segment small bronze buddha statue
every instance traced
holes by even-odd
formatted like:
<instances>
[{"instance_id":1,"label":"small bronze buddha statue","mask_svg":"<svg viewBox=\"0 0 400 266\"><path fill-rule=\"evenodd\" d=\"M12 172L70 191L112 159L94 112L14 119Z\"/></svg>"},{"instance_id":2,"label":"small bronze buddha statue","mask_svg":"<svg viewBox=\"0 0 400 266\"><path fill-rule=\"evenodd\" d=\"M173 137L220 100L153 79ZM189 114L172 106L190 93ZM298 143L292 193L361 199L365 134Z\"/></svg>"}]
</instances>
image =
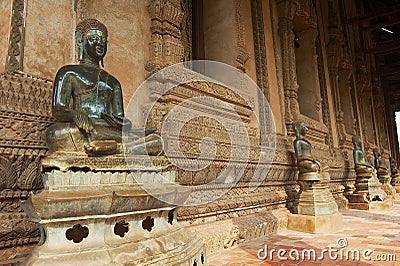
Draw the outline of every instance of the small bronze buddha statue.
<instances>
[{"instance_id":1,"label":"small bronze buddha statue","mask_svg":"<svg viewBox=\"0 0 400 266\"><path fill-rule=\"evenodd\" d=\"M57 122L48 128L46 137L47 144L51 153L74 153L92 155L123 154L122 135L122 128L128 129L132 143L124 150L134 154L143 154L158 155L162 150L162 142L159 136L153 133L156 129L131 130L131 122L124 117L123 100L121 86L116 78L100 67L100 61L103 67L103 59L107 51L107 45L108 31L104 24L95 19L87 19L77 24L75 35L78 48L79 64L75 65L67 65L60 68L55 76L52 109L52 113Z\"/></svg>"},{"instance_id":2,"label":"small bronze buddha statue","mask_svg":"<svg viewBox=\"0 0 400 266\"><path fill-rule=\"evenodd\" d=\"M329 167L321 164L317 159L312 156L311 151L311 144L304 138L307 133L308 129L304 121L302 120L298 120L292 123L296 133L296 138L294 141L294 147L297 159L297 164L299 172L299 179L308 180L314 180L329 179Z\"/></svg>"},{"instance_id":3,"label":"small bronze buddha statue","mask_svg":"<svg viewBox=\"0 0 400 266\"><path fill-rule=\"evenodd\" d=\"M352 139L354 148L353 151L353 155L354 159L355 169L357 173L374 173L375 171L374 167L367 162L364 153L362 149L362 141L360 137L355 135Z\"/></svg>"},{"instance_id":4,"label":"small bronze buddha statue","mask_svg":"<svg viewBox=\"0 0 400 266\"><path fill-rule=\"evenodd\" d=\"M381 152L377 149L373 149L373 153L375 158L374 160L374 164L375 168L377 171L378 176L383 175L387 175L389 174L389 170L388 169L384 164L381 157Z\"/></svg>"}]
</instances>

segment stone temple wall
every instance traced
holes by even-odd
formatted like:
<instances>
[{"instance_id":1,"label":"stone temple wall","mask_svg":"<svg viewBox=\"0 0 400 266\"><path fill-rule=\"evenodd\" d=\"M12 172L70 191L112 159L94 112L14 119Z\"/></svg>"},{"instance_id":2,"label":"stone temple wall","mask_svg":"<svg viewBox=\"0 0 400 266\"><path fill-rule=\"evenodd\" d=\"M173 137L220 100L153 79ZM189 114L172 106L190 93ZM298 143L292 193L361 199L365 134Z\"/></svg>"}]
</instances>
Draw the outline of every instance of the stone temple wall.
<instances>
[{"instance_id":1,"label":"stone temple wall","mask_svg":"<svg viewBox=\"0 0 400 266\"><path fill-rule=\"evenodd\" d=\"M249 189L250 179L255 170L261 131L254 126L254 116L249 105L240 97L229 92L227 88L213 84L193 83L175 87L160 99L150 113L151 124L160 130L169 111L189 97L204 96L216 98L238 111L248 132L250 141L251 160L235 162L237 166L245 168L244 174L234 187L213 202L203 205L178 209L178 220L202 238L206 243L208 252L213 252L236 244L244 240L259 237L287 227L287 215L294 210L299 191L293 146L294 133L291 123L298 118L304 119L310 130L308 138L313 146L313 154L330 167L330 188L340 208L346 208L346 195L354 189L355 174L353 168L351 136L355 134L376 135L365 132L377 129L385 130L385 124L369 129L370 122L365 124L367 99L354 103L354 116L341 112L341 85L335 80L336 74L347 78L348 68L339 67L332 59L343 57L353 63L352 72L356 97L368 87L369 77L364 65L351 54L340 50L344 41L338 28L340 18L322 0L316 1L316 6L307 6L310 1L284 0L235 0L224 8L219 7L209 12L214 16L229 19L229 32L220 35L221 44L230 40L232 49L221 54L216 53L217 43L208 44L213 56L230 64L253 79L269 102L277 127L276 148L273 162L262 183L254 190ZM20 261L38 241L40 233L21 208L20 201L27 199L30 193L41 189L40 160L47 152L44 137L45 130L53 121L51 117L52 79L60 66L76 61L73 31L76 21L88 17L96 17L107 25L110 32L108 52L104 67L121 81L126 105L138 86L151 74L162 68L182 61L185 53L181 23L186 14L183 0L110 1L68 0L56 1L10 0L0 2L0 20L10 27L1 27L0 32L5 37L0 40L0 169L0 264ZM173 138L178 139L183 158L174 155L176 160L189 167L198 156L200 139L211 136L221 148L217 150L217 159L208 167L200 171L178 170L177 181L184 186L202 185L194 192L194 200L202 202L226 189L227 184L223 182L207 186L226 166L229 161L230 139L219 123L206 117L210 113L223 115L221 111L202 105L205 116L191 121ZM309 30L330 38L315 37L315 47L311 44L307 47L313 60L306 61L314 65L313 70L320 90L313 94L313 118L301 112L298 94L304 92L297 81L296 67L308 67L296 64L293 27L298 31ZM369 154L374 147L383 147L385 160L391 151L384 138L375 138L386 144L367 142L366 149ZM327 17L332 25L325 29L321 20ZM347 124L356 118L354 133ZM259 95L250 95L257 106ZM212 9L212 1L204 1ZM377 108L384 109L383 100ZM155 86L152 93L157 94ZM338 2L331 0L329 4Z\"/></svg>"}]
</instances>

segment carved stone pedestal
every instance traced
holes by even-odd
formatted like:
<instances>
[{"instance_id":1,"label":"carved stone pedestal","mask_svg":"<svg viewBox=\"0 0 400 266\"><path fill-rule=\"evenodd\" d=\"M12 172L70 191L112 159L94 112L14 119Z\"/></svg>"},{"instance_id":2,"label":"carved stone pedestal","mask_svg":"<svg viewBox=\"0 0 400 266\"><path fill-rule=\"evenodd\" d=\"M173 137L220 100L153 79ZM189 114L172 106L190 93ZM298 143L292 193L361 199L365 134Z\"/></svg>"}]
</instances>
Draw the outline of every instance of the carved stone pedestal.
<instances>
[{"instance_id":1,"label":"carved stone pedestal","mask_svg":"<svg viewBox=\"0 0 400 266\"><path fill-rule=\"evenodd\" d=\"M375 173L358 173L356 179L355 185L356 189L353 194L348 195L349 201L348 208L351 209L367 210L378 209L385 209L389 208L393 206L393 201L387 197L386 192L382 190L382 186L377 177Z\"/></svg>"},{"instance_id":2,"label":"carved stone pedestal","mask_svg":"<svg viewBox=\"0 0 400 266\"><path fill-rule=\"evenodd\" d=\"M379 181L382 185L382 190L386 193L388 198L395 199L396 195L396 191L392 186L390 182L391 182L391 177L389 173L384 174L380 174L378 171L378 177Z\"/></svg>"},{"instance_id":3,"label":"carved stone pedestal","mask_svg":"<svg viewBox=\"0 0 400 266\"><path fill-rule=\"evenodd\" d=\"M393 188L395 189L396 193L400 193L400 173L397 173L391 176L391 182L390 182Z\"/></svg>"},{"instance_id":4,"label":"carved stone pedestal","mask_svg":"<svg viewBox=\"0 0 400 266\"><path fill-rule=\"evenodd\" d=\"M108 164L111 160L103 158L82 158L80 166L99 170L95 171L84 168L85 171L68 167L70 160L60 160L56 162L52 161L50 166L63 165L64 172L57 170L49 170L44 173L45 190L38 194L31 196L24 204L24 208L35 222L39 223L41 228L41 241L24 263L28 265L186 265L203 265L207 264L204 244L193 234L178 224L176 220L175 207L159 199L163 198L170 202L184 202L188 196L189 189L178 189L172 186L175 177L173 172L164 168L161 176L157 174L165 166L161 160L157 167L139 166L140 158L134 157L132 163L138 162L138 170L133 172L128 171L123 158L113 158L112 164ZM150 194L138 185L145 180L150 180L156 184L159 189ZM157 192L157 198L152 196Z\"/></svg>"},{"instance_id":5,"label":"carved stone pedestal","mask_svg":"<svg viewBox=\"0 0 400 266\"><path fill-rule=\"evenodd\" d=\"M288 229L298 231L310 233L330 233L338 231L342 228L342 216L338 211L338 207L327 185L327 181L318 181L313 180L309 181L300 181L301 189L301 193L299 198L298 213L289 215L288 224Z\"/></svg>"}]
</instances>

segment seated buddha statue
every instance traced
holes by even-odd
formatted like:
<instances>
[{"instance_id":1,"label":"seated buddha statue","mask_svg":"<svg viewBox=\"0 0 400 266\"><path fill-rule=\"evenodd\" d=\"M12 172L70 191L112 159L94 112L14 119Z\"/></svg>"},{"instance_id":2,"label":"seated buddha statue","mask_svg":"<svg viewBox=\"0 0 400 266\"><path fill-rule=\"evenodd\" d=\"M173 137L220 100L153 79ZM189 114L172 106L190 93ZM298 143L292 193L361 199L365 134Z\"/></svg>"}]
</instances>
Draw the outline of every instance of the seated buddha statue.
<instances>
[{"instance_id":1,"label":"seated buddha statue","mask_svg":"<svg viewBox=\"0 0 400 266\"><path fill-rule=\"evenodd\" d=\"M355 168L357 174L362 173L370 174L375 172L375 171L374 167L367 162L364 153L362 149L362 141L360 137L355 135L352 139L354 148L353 153Z\"/></svg>"},{"instance_id":2,"label":"seated buddha statue","mask_svg":"<svg viewBox=\"0 0 400 266\"><path fill-rule=\"evenodd\" d=\"M122 128L127 129L130 137L131 143L125 146L127 152L134 154L141 154L158 155L162 150L162 142L159 136L153 133L156 129L131 130L131 122L124 117L122 92L120 83L116 78L100 67L100 62L103 67L103 59L107 51L107 43L108 31L104 24L94 19L86 19L77 25L75 34L78 50L79 64L62 66L58 71L55 78L53 91L52 114L57 122L48 128L46 138L47 144L51 153L77 153L90 155L106 155L123 153L122 136Z\"/></svg>"},{"instance_id":3,"label":"seated buddha statue","mask_svg":"<svg viewBox=\"0 0 400 266\"><path fill-rule=\"evenodd\" d=\"M329 179L329 172L328 174L329 167L321 164L320 161L313 157L311 153L311 145L304 137L307 133L308 129L303 120L298 120L292 123L296 133L296 138L294 141L294 146L295 152L297 159L297 164L299 172L299 179L308 180L314 180Z\"/></svg>"},{"instance_id":4,"label":"seated buddha statue","mask_svg":"<svg viewBox=\"0 0 400 266\"><path fill-rule=\"evenodd\" d=\"M378 176L383 175L387 175L389 174L389 170L388 169L384 164L381 157L381 152L377 149L373 149L373 153L375 158L374 160L374 164L375 168L377 171Z\"/></svg>"}]
</instances>

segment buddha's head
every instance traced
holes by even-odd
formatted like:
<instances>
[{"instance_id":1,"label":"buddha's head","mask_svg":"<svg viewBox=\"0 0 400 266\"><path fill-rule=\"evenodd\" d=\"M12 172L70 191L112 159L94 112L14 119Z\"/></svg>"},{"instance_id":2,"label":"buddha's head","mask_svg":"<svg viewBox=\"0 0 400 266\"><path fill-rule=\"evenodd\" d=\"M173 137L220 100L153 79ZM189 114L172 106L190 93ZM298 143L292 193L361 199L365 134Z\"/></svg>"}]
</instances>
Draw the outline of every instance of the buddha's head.
<instances>
[{"instance_id":1,"label":"buddha's head","mask_svg":"<svg viewBox=\"0 0 400 266\"><path fill-rule=\"evenodd\" d=\"M358 136L353 136L352 141L355 149L361 149L362 145L362 141L360 137Z\"/></svg>"},{"instance_id":2,"label":"buddha's head","mask_svg":"<svg viewBox=\"0 0 400 266\"><path fill-rule=\"evenodd\" d=\"M107 29L104 24L99 21L95 19L86 19L77 24L76 31L75 30L76 41L78 48L79 61L89 60L93 62L97 63L103 59L106 54L107 50L107 39L108 33Z\"/></svg>"},{"instance_id":3,"label":"buddha's head","mask_svg":"<svg viewBox=\"0 0 400 266\"><path fill-rule=\"evenodd\" d=\"M292 123L294 124L292 124L295 130L296 134L296 138L299 139L306 135L308 131L308 129L304 121L302 120L297 120Z\"/></svg>"},{"instance_id":4,"label":"buddha's head","mask_svg":"<svg viewBox=\"0 0 400 266\"><path fill-rule=\"evenodd\" d=\"M379 150L375 148L374 150L373 148L373 153L376 159L377 158L381 157L381 154Z\"/></svg>"}]
</instances>

